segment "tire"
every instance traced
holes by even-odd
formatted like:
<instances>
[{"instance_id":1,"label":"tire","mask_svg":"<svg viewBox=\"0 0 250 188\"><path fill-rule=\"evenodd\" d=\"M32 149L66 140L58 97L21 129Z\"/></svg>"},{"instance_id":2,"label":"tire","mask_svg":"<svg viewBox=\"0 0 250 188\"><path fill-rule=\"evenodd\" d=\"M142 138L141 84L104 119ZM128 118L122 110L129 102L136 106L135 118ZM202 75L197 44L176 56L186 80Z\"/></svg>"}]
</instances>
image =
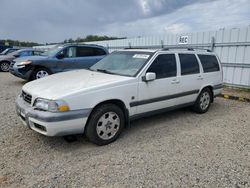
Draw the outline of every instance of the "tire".
<instances>
[{"instance_id":1,"label":"tire","mask_svg":"<svg viewBox=\"0 0 250 188\"><path fill-rule=\"evenodd\" d=\"M208 88L204 88L200 93L193 107L193 110L198 113L203 113L207 112L211 104L212 98L212 91Z\"/></svg>"},{"instance_id":2,"label":"tire","mask_svg":"<svg viewBox=\"0 0 250 188\"><path fill-rule=\"evenodd\" d=\"M5 61L4 62L0 62L0 71L5 72L9 72L10 64L9 62Z\"/></svg>"},{"instance_id":3,"label":"tire","mask_svg":"<svg viewBox=\"0 0 250 188\"><path fill-rule=\"evenodd\" d=\"M125 117L123 112L119 106L112 104L103 104L96 108L92 113L89 118L90 118L88 122L87 126L85 130L86 137L93 143L100 146L109 144L110 143L116 140L119 136L124 128L125 122Z\"/></svg>"},{"instance_id":4,"label":"tire","mask_svg":"<svg viewBox=\"0 0 250 188\"><path fill-rule=\"evenodd\" d=\"M31 76L31 80L36 80L47 76L51 75L51 71L46 68L38 68L34 70Z\"/></svg>"}]
</instances>

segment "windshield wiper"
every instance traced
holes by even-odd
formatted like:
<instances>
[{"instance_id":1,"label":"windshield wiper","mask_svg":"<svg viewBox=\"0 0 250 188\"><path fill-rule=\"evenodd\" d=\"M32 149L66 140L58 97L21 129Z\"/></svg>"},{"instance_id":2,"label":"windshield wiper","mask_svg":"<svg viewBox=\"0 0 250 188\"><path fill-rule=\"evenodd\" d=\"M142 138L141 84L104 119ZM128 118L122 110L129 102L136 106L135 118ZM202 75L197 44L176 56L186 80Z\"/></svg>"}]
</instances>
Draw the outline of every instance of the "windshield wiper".
<instances>
[{"instance_id":1,"label":"windshield wiper","mask_svg":"<svg viewBox=\"0 0 250 188\"><path fill-rule=\"evenodd\" d=\"M114 73L104 69L96 69L96 71L105 73L110 74L116 74Z\"/></svg>"}]
</instances>

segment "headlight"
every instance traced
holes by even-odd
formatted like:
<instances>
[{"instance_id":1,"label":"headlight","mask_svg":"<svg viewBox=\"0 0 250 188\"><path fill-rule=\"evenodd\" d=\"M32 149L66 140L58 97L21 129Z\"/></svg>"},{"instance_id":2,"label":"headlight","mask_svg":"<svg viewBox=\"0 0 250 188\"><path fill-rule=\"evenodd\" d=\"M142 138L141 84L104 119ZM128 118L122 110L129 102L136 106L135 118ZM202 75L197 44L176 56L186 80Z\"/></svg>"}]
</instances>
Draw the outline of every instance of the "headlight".
<instances>
[{"instance_id":1,"label":"headlight","mask_svg":"<svg viewBox=\"0 0 250 188\"><path fill-rule=\"evenodd\" d=\"M23 67L32 63L32 61L27 60L29 61L24 61L19 63L17 66L19 67Z\"/></svg>"},{"instance_id":2,"label":"headlight","mask_svg":"<svg viewBox=\"0 0 250 188\"><path fill-rule=\"evenodd\" d=\"M37 98L34 104L34 108L40 110L54 112L62 112L69 111L69 107L67 103L61 100L50 100L38 98L38 100Z\"/></svg>"}]
</instances>

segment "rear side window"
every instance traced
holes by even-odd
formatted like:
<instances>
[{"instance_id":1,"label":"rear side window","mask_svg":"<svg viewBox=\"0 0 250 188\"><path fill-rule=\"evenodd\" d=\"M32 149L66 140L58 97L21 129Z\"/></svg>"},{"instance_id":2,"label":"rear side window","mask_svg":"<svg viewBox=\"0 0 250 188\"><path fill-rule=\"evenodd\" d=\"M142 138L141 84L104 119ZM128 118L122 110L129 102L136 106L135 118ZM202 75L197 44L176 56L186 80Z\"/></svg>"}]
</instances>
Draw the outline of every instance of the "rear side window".
<instances>
[{"instance_id":1,"label":"rear side window","mask_svg":"<svg viewBox=\"0 0 250 188\"><path fill-rule=\"evenodd\" d=\"M220 70L218 62L216 56L212 55L198 55L199 58L203 67L203 69L205 73L208 72L213 72L218 71Z\"/></svg>"},{"instance_id":2,"label":"rear side window","mask_svg":"<svg viewBox=\"0 0 250 188\"><path fill-rule=\"evenodd\" d=\"M91 56L95 56L95 53L93 48L87 47L78 47L77 50L77 57L82 57Z\"/></svg>"},{"instance_id":3,"label":"rear side window","mask_svg":"<svg viewBox=\"0 0 250 188\"><path fill-rule=\"evenodd\" d=\"M181 75L183 75L198 74L200 72L199 67L199 66L196 56L193 54L179 54L181 69Z\"/></svg>"},{"instance_id":4,"label":"rear side window","mask_svg":"<svg viewBox=\"0 0 250 188\"><path fill-rule=\"evenodd\" d=\"M175 55L173 54L163 54L161 55L160 55L156 58L147 71L148 72L152 72L156 73L156 78L158 79L163 78L172 77L176 76L177 70L176 66L176 62Z\"/></svg>"}]
</instances>

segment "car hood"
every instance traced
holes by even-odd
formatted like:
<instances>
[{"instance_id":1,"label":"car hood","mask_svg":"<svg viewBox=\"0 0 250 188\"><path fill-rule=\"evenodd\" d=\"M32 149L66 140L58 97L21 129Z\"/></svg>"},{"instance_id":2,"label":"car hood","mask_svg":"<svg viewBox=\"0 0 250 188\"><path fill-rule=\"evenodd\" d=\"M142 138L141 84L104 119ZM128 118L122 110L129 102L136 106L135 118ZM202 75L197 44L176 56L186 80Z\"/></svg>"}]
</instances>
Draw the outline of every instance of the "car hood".
<instances>
[{"instance_id":1,"label":"car hood","mask_svg":"<svg viewBox=\"0 0 250 188\"><path fill-rule=\"evenodd\" d=\"M39 97L49 99L59 99L65 96L73 94L77 94L78 92L97 91L98 89L107 88L107 85L112 85L117 84L121 82L134 79L132 77L128 77L97 72L86 70L78 70L76 71L72 71L61 73L56 74L37 80L28 83L23 86L23 90L33 96L33 99Z\"/></svg>"},{"instance_id":2,"label":"car hood","mask_svg":"<svg viewBox=\"0 0 250 188\"><path fill-rule=\"evenodd\" d=\"M24 57L16 58L15 61L16 62L31 61L47 59L49 57L47 56L28 56Z\"/></svg>"},{"instance_id":3,"label":"car hood","mask_svg":"<svg viewBox=\"0 0 250 188\"><path fill-rule=\"evenodd\" d=\"M15 57L11 55L1 55L0 58L0 60L5 60L14 59Z\"/></svg>"}]
</instances>

